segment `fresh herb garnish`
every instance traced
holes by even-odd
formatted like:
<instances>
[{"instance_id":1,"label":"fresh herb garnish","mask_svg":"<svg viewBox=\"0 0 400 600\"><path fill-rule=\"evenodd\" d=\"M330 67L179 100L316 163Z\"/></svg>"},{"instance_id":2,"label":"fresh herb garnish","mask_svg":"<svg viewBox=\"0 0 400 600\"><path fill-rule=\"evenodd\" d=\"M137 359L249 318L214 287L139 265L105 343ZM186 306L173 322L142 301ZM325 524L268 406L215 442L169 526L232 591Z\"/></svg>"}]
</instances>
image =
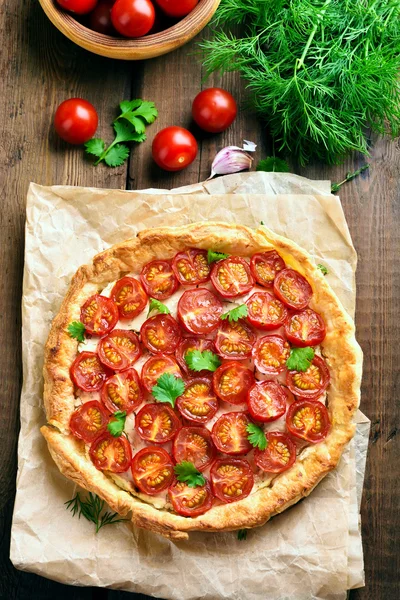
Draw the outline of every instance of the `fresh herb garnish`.
<instances>
[{"instance_id":1,"label":"fresh herb garnish","mask_svg":"<svg viewBox=\"0 0 400 600\"><path fill-rule=\"evenodd\" d=\"M256 171L271 172L277 172L286 173L290 171L288 163L284 160L274 156L261 160L256 167Z\"/></svg>"},{"instance_id":2,"label":"fresh herb garnish","mask_svg":"<svg viewBox=\"0 0 400 600\"><path fill-rule=\"evenodd\" d=\"M208 264L210 264L229 257L229 255L224 253L212 251L213 250L208 250L207 254L207 258Z\"/></svg>"},{"instance_id":3,"label":"fresh herb garnish","mask_svg":"<svg viewBox=\"0 0 400 600\"><path fill-rule=\"evenodd\" d=\"M163 373L157 380L157 384L152 389L152 394L157 401L170 404L174 409L176 399L183 394L185 387L183 380L170 373Z\"/></svg>"},{"instance_id":4,"label":"fresh herb garnish","mask_svg":"<svg viewBox=\"0 0 400 600\"><path fill-rule=\"evenodd\" d=\"M317 264L317 268L322 272L322 274L326 276L328 274L328 270L327 267L321 264Z\"/></svg>"},{"instance_id":5,"label":"fresh herb garnish","mask_svg":"<svg viewBox=\"0 0 400 600\"><path fill-rule=\"evenodd\" d=\"M264 432L262 428L258 426L253 423L249 423L246 428L247 433L248 433L247 437L249 441L252 446L257 448L260 450L265 450L267 446L267 440Z\"/></svg>"},{"instance_id":6,"label":"fresh herb garnish","mask_svg":"<svg viewBox=\"0 0 400 600\"><path fill-rule=\"evenodd\" d=\"M96 495L90 492L86 500L82 499L79 492L72 499L64 503L66 505L67 509L71 511L74 517L77 513L79 518L82 516L89 521L95 524L96 528L96 534L103 526L126 521L128 521L128 519L121 518L117 513L113 513L108 511L104 512L105 502Z\"/></svg>"},{"instance_id":7,"label":"fresh herb garnish","mask_svg":"<svg viewBox=\"0 0 400 600\"><path fill-rule=\"evenodd\" d=\"M248 308L246 304L242 304L227 312L222 314L220 318L223 320L229 319L229 322L235 322L242 318L246 317L248 314Z\"/></svg>"},{"instance_id":8,"label":"fresh herb garnish","mask_svg":"<svg viewBox=\"0 0 400 600\"><path fill-rule=\"evenodd\" d=\"M113 418L108 424L107 428L110 434L115 437L118 437L122 435L125 425L126 418L127 414L126 411L118 411L114 413Z\"/></svg>"},{"instance_id":9,"label":"fresh herb garnish","mask_svg":"<svg viewBox=\"0 0 400 600\"><path fill-rule=\"evenodd\" d=\"M132 125L137 133L144 133L145 131L146 125L152 124L158 116L158 112L153 102L144 101L139 99L129 101L124 101L120 103L120 107L121 113L116 120L125 119Z\"/></svg>"},{"instance_id":10,"label":"fresh herb garnish","mask_svg":"<svg viewBox=\"0 0 400 600\"><path fill-rule=\"evenodd\" d=\"M193 371L198 371L207 370L213 372L222 364L218 356L214 353L208 350L201 351L199 350L188 350L185 354L184 358L187 365Z\"/></svg>"},{"instance_id":11,"label":"fresh herb garnish","mask_svg":"<svg viewBox=\"0 0 400 600\"><path fill-rule=\"evenodd\" d=\"M370 167L370 166L369 162L357 170L353 172L348 172L344 180L338 183L335 183L331 185L331 192L334 193L338 191L342 185L354 179L355 178Z\"/></svg>"},{"instance_id":12,"label":"fresh herb garnish","mask_svg":"<svg viewBox=\"0 0 400 600\"><path fill-rule=\"evenodd\" d=\"M305 347L303 348L292 348L288 360L286 361L286 365L289 370L292 370L305 372L310 366L313 359L315 355L313 348L309 347Z\"/></svg>"},{"instance_id":13,"label":"fresh herb garnish","mask_svg":"<svg viewBox=\"0 0 400 600\"><path fill-rule=\"evenodd\" d=\"M70 336L71 337L78 340L80 342L84 342L85 340L84 334L85 332L85 328L84 324L79 321L73 321L68 325L67 329Z\"/></svg>"},{"instance_id":14,"label":"fresh herb garnish","mask_svg":"<svg viewBox=\"0 0 400 600\"><path fill-rule=\"evenodd\" d=\"M158 300L153 298L150 298L149 305L149 309L147 315L148 317L152 311L155 310L162 314L170 314L170 311L168 307L164 304Z\"/></svg>"},{"instance_id":15,"label":"fresh herb garnish","mask_svg":"<svg viewBox=\"0 0 400 600\"><path fill-rule=\"evenodd\" d=\"M206 483L205 479L201 473L197 469L193 463L188 461L183 461L179 463L173 468L177 477L178 481L187 483L188 486L193 488L198 486L202 486Z\"/></svg>"},{"instance_id":16,"label":"fresh herb garnish","mask_svg":"<svg viewBox=\"0 0 400 600\"><path fill-rule=\"evenodd\" d=\"M237 538L239 541L243 541L246 540L247 536L248 529L241 529L237 531Z\"/></svg>"}]
</instances>

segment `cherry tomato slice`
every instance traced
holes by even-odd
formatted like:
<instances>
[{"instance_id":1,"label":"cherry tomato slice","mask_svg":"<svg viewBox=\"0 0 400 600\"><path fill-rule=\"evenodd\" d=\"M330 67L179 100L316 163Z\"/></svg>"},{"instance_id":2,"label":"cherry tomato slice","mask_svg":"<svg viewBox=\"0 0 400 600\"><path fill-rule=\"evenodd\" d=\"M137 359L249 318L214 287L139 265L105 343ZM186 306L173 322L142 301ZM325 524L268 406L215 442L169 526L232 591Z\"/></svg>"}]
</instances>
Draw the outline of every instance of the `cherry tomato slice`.
<instances>
[{"instance_id":1,"label":"cherry tomato slice","mask_svg":"<svg viewBox=\"0 0 400 600\"><path fill-rule=\"evenodd\" d=\"M187 382L184 393L176 400L176 406L183 417L195 423L204 423L210 420L216 413L218 409L218 401L212 388L212 381L208 378L197 377Z\"/></svg>"},{"instance_id":2,"label":"cherry tomato slice","mask_svg":"<svg viewBox=\"0 0 400 600\"><path fill-rule=\"evenodd\" d=\"M159 314L146 320L143 324L140 331L142 342L147 349L154 353L159 353L170 354L174 353L181 339L181 331L178 324L171 315Z\"/></svg>"},{"instance_id":3,"label":"cherry tomato slice","mask_svg":"<svg viewBox=\"0 0 400 600\"><path fill-rule=\"evenodd\" d=\"M262 451L256 448L254 452L254 460L257 466L263 471L271 473L280 473L290 468L294 463L296 459L296 447L292 440L285 434L281 432L275 431L266 433L267 445L266 449Z\"/></svg>"},{"instance_id":4,"label":"cherry tomato slice","mask_svg":"<svg viewBox=\"0 0 400 600\"><path fill-rule=\"evenodd\" d=\"M223 297L228 298L244 295L250 291L254 285L254 279L251 273L249 264L243 258L237 257L230 257L214 264L211 273L211 280L217 292Z\"/></svg>"},{"instance_id":5,"label":"cherry tomato slice","mask_svg":"<svg viewBox=\"0 0 400 600\"><path fill-rule=\"evenodd\" d=\"M289 341L296 346L302 347L311 346L315 346L319 344L324 340L326 333L326 327L322 317L311 309L308 308L299 313L293 313L289 318L285 324L285 333Z\"/></svg>"},{"instance_id":6,"label":"cherry tomato slice","mask_svg":"<svg viewBox=\"0 0 400 600\"><path fill-rule=\"evenodd\" d=\"M223 502L228 503L234 502L242 499L248 496L253 488L254 480L253 472L249 463L246 459L232 458L225 458L215 461L211 468L210 474L212 490L214 495Z\"/></svg>"},{"instance_id":7,"label":"cherry tomato slice","mask_svg":"<svg viewBox=\"0 0 400 600\"><path fill-rule=\"evenodd\" d=\"M284 388L279 383L272 381L263 381L254 385L248 392L248 406L249 412L253 419L263 422L268 422L276 420L284 414L286 410L286 406L287 396Z\"/></svg>"},{"instance_id":8,"label":"cherry tomato slice","mask_svg":"<svg viewBox=\"0 0 400 600\"><path fill-rule=\"evenodd\" d=\"M297 310L301 310L307 307L312 295L312 288L306 279L298 272L292 269L285 268L276 275L274 282L274 291L277 297L290 308Z\"/></svg>"},{"instance_id":9,"label":"cherry tomato slice","mask_svg":"<svg viewBox=\"0 0 400 600\"><path fill-rule=\"evenodd\" d=\"M192 105L192 115L194 120L201 129L211 133L219 133L225 130L232 124L236 117L237 113L237 107L236 102L232 95L224 89L218 88L209 88L200 92L195 98Z\"/></svg>"},{"instance_id":10,"label":"cherry tomato slice","mask_svg":"<svg viewBox=\"0 0 400 600\"><path fill-rule=\"evenodd\" d=\"M275 250L263 252L254 254L251 259L250 264L251 271L256 281L261 285L265 287L272 288L276 276L278 272L286 268L285 262L283 260Z\"/></svg>"},{"instance_id":11,"label":"cherry tomato slice","mask_svg":"<svg viewBox=\"0 0 400 600\"><path fill-rule=\"evenodd\" d=\"M138 336L133 331L118 329L114 329L111 333L101 339L97 349L98 355L103 365L115 371L121 371L126 369L134 363L139 357L141 353Z\"/></svg>"},{"instance_id":12,"label":"cherry tomato slice","mask_svg":"<svg viewBox=\"0 0 400 600\"><path fill-rule=\"evenodd\" d=\"M115 303L109 298L99 295L93 295L81 306L80 320L84 325L87 333L94 335L102 336L108 333L114 328L118 321L118 309Z\"/></svg>"},{"instance_id":13,"label":"cherry tomato slice","mask_svg":"<svg viewBox=\"0 0 400 600\"><path fill-rule=\"evenodd\" d=\"M212 508L213 498L208 481L204 486L189 487L186 483L177 481L174 485L169 488L168 492L170 500L175 511L179 514L189 517L195 517L203 514Z\"/></svg>"},{"instance_id":14,"label":"cherry tomato slice","mask_svg":"<svg viewBox=\"0 0 400 600\"><path fill-rule=\"evenodd\" d=\"M61 103L57 108L54 119L54 127L59 137L68 143L75 145L83 144L93 137L97 129L98 123L98 116L95 107L87 101L81 98L71 98Z\"/></svg>"},{"instance_id":15,"label":"cherry tomato slice","mask_svg":"<svg viewBox=\"0 0 400 600\"><path fill-rule=\"evenodd\" d=\"M136 414L135 427L139 435L144 440L156 444L163 444L173 439L181 426L181 422L172 408L164 404L159 404L154 403L147 404Z\"/></svg>"},{"instance_id":16,"label":"cherry tomato slice","mask_svg":"<svg viewBox=\"0 0 400 600\"><path fill-rule=\"evenodd\" d=\"M300 399L293 403L289 408L286 417L286 425L291 435L311 443L317 443L323 440L327 435L331 425L328 412L325 406L317 400L305 399Z\"/></svg>"},{"instance_id":17,"label":"cherry tomato slice","mask_svg":"<svg viewBox=\"0 0 400 600\"><path fill-rule=\"evenodd\" d=\"M163 448L153 446L142 448L133 458L131 467L134 484L144 493L151 495L155 495L163 491L169 487L174 479L174 464L172 458Z\"/></svg>"},{"instance_id":18,"label":"cherry tomato slice","mask_svg":"<svg viewBox=\"0 0 400 600\"><path fill-rule=\"evenodd\" d=\"M255 379L253 371L241 364L236 362L225 362L213 373L213 388L216 395L223 401L236 405L246 402L248 390L254 385Z\"/></svg>"},{"instance_id":19,"label":"cherry tomato slice","mask_svg":"<svg viewBox=\"0 0 400 600\"><path fill-rule=\"evenodd\" d=\"M212 441L211 434L205 427L183 427L176 436L173 445L173 454L176 462L179 463L183 461L187 461L192 462L199 471L203 471L213 462L215 455L215 449Z\"/></svg>"},{"instance_id":20,"label":"cherry tomato slice","mask_svg":"<svg viewBox=\"0 0 400 600\"><path fill-rule=\"evenodd\" d=\"M130 444L126 436L122 435L119 437L112 437L109 433L105 433L94 441L90 447L89 454L92 461L97 469L103 471L110 471L116 473L121 473L127 471L130 466L132 459L132 453Z\"/></svg>"},{"instance_id":21,"label":"cherry tomato slice","mask_svg":"<svg viewBox=\"0 0 400 600\"><path fill-rule=\"evenodd\" d=\"M282 336L274 335L269 335L258 339L253 348L252 355L257 369L264 374L276 374L282 371L286 368L286 362L290 355L290 347L287 341Z\"/></svg>"},{"instance_id":22,"label":"cherry tomato slice","mask_svg":"<svg viewBox=\"0 0 400 600\"><path fill-rule=\"evenodd\" d=\"M259 329L264 330L270 330L278 328L283 325L287 318L288 312L284 304L274 296L274 294L267 292L254 292L246 302L248 310L247 319L250 324Z\"/></svg>"},{"instance_id":23,"label":"cherry tomato slice","mask_svg":"<svg viewBox=\"0 0 400 600\"><path fill-rule=\"evenodd\" d=\"M130 38L137 38L146 35L153 27L155 20L155 10L151 0L116 0L111 11L111 18L114 28L123 36Z\"/></svg>"},{"instance_id":24,"label":"cherry tomato slice","mask_svg":"<svg viewBox=\"0 0 400 600\"><path fill-rule=\"evenodd\" d=\"M164 373L170 373L179 378L183 378L178 364L172 357L164 355L157 355L149 358L143 366L141 375L143 384L146 390L150 393L152 392L152 388L156 385L158 378Z\"/></svg>"},{"instance_id":25,"label":"cherry tomato slice","mask_svg":"<svg viewBox=\"0 0 400 600\"><path fill-rule=\"evenodd\" d=\"M231 322L227 319L220 322L215 339L215 344L218 354L225 358L232 360L241 360L251 356L252 348L255 341L256 337L251 327L246 324L244 320L240 320Z\"/></svg>"},{"instance_id":26,"label":"cherry tomato slice","mask_svg":"<svg viewBox=\"0 0 400 600\"><path fill-rule=\"evenodd\" d=\"M223 306L220 300L211 292L204 288L185 291L178 303L178 317L183 326L188 332L199 335L204 335L210 333L216 329L220 321L220 317L223 311Z\"/></svg>"},{"instance_id":27,"label":"cherry tomato slice","mask_svg":"<svg viewBox=\"0 0 400 600\"><path fill-rule=\"evenodd\" d=\"M244 412L230 412L222 415L215 423L212 429L212 438L217 449L221 452L232 455L246 454L253 448L248 440L246 427L250 424L250 420Z\"/></svg>"},{"instance_id":28,"label":"cherry tomato slice","mask_svg":"<svg viewBox=\"0 0 400 600\"><path fill-rule=\"evenodd\" d=\"M64 9L71 12L81 15L86 14L92 11L96 6L98 0L57 0L57 3Z\"/></svg>"},{"instance_id":29,"label":"cherry tomato slice","mask_svg":"<svg viewBox=\"0 0 400 600\"><path fill-rule=\"evenodd\" d=\"M97 391L101 389L105 380L110 376L110 371L106 369L101 363L96 353L90 352L81 352L75 359L70 368L70 375L75 386L87 392Z\"/></svg>"},{"instance_id":30,"label":"cherry tomato slice","mask_svg":"<svg viewBox=\"0 0 400 600\"><path fill-rule=\"evenodd\" d=\"M74 435L88 443L90 443L106 430L109 419L109 415L101 404L97 401L89 401L78 407L72 414L70 420L70 429Z\"/></svg>"},{"instance_id":31,"label":"cherry tomato slice","mask_svg":"<svg viewBox=\"0 0 400 600\"><path fill-rule=\"evenodd\" d=\"M139 407L143 400L143 395L138 374L134 368L130 368L125 371L114 375L105 381L101 391L101 397L102 401L108 410L113 413L117 411L124 411L128 414L132 413L135 409Z\"/></svg>"},{"instance_id":32,"label":"cherry tomato slice","mask_svg":"<svg viewBox=\"0 0 400 600\"><path fill-rule=\"evenodd\" d=\"M181 127L172 126L164 129L157 133L153 141L152 148L152 155L154 160L158 166L167 171L179 171L187 167L195 160L198 150L198 146L195 138L188 130Z\"/></svg>"},{"instance_id":33,"label":"cherry tomato slice","mask_svg":"<svg viewBox=\"0 0 400 600\"><path fill-rule=\"evenodd\" d=\"M207 251L191 248L190 249L177 253L172 262L172 267L176 277L181 285L197 285L206 282L210 277L210 272L211 270L207 260Z\"/></svg>"},{"instance_id":34,"label":"cherry tomato slice","mask_svg":"<svg viewBox=\"0 0 400 600\"><path fill-rule=\"evenodd\" d=\"M156 4L162 9L165 14L173 18L181 18L189 14L193 9L198 4L199 0L155 0Z\"/></svg>"},{"instance_id":35,"label":"cherry tomato slice","mask_svg":"<svg viewBox=\"0 0 400 600\"><path fill-rule=\"evenodd\" d=\"M145 265L141 271L140 278L142 284L147 294L155 299L162 300L168 298L177 290L179 283L175 276L170 261L156 260Z\"/></svg>"},{"instance_id":36,"label":"cherry tomato slice","mask_svg":"<svg viewBox=\"0 0 400 600\"><path fill-rule=\"evenodd\" d=\"M197 338L191 337L182 339L176 351L176 359L183 371L193 376L212 376L212 372L206 370L200 371L192 371L188 366L185 359L186 353L193 350L197 350L201 352L207 350L215 353L215 348L214 344L211 340L203 338Z\"/></svg>"},{"instance_id":37,"label":"cherry tomato slice","mask_svg":"<svg viewBox=\"0 0 400 600\"><path fill-rule=\"evenodd\" d=\"M114 301L118 308L120 318L125 319L132 319L141 313L146 306L148 298L140 282L132 277L126 276L116 282L111 292L111 299Z\"/></svg>"},{"instance_id":38,"label":"cherry tomato slice","mask_svg":"<svg viewBox=\"0 0 400 600\"><path fill-rule=\"evenodd\" d=\"M315 355L310 366L305 372L297 371L288 371L287 376L287 384L291 392L298 397L311 399L315 399L322 395L329 385L330 379L330 375L329 370L324 360L318 356Z\"/></svg>"}]
</instances>

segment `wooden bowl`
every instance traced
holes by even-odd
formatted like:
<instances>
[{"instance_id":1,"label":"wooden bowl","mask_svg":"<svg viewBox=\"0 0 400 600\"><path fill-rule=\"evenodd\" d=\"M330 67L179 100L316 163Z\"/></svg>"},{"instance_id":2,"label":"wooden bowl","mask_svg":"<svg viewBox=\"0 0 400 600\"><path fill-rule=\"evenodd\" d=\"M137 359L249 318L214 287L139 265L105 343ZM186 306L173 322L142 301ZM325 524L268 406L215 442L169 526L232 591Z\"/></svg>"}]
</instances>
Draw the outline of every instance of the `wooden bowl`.
<instances>
[{"instance_id":1,"label":"wooden bowl","mask_svg":"<svg viewBox=\"0 0 400 600\"><path fill-rule=\"evenodd\" d=\"M88 28L76 20L72 14L66 12L59 7L55 0L39 0L41 6L52 23L67 37L78 45L96 54L112 58L127 60L139 60L151 58L165 54L184 45L199 33L211 19L219 5L221 0L201 0L191 13L170 28L158 33L135 39L124 39L98 33Z\"/></svg>"}]
</instances>

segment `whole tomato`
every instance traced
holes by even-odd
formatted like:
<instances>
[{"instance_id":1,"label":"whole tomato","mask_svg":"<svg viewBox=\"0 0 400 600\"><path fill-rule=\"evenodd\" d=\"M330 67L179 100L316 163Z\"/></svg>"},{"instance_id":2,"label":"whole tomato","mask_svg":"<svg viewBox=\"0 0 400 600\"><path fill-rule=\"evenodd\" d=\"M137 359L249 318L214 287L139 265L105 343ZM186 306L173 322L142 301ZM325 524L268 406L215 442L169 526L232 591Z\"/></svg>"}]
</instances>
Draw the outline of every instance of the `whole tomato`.
<instances>
[{"instance_id":1,"label":"whole tomato","mask_svg":"<svg viewBox=\"0 0 400 600\"><path fill-rule=\"evenodd\" d=\"M185 16L191 12L195 7L198 4L199 0L155 0L158 5L163 11L167 15L174 18L181 18Z\"/></svg>"},{"instance_id":2,"label":"whole tomato","mask_svg":"<svg viewBox=\"0 0 400 600\"><path fill-rule=\"evenodd\" d=\"M193 135L188 130L181 127L171 126L160 131L154 138L152 148L152 156L158 166L168 171L178 171L183 169L190 165L195 160L198 150L198 145Z\"/></svg>"},{"instance_id":3,"label":"whole tomato","mask_svg":"<svg viewBox=\"0 0 400 600\"><path fill-rule=\"evenodd\" d=\"M117 0L111 10L111 19L114 27L122 36L130 38L136 38L146 35L153 27L155 20L155 10L151 0Z\"/></svg>"},{"instance_id":4,"label":"whole tomato","mask_svg":"<svg viewBox=\"0 0 400 600\"><path fill-rule=\"evenodd\" d=\"M86 14L92 11L96 7L98 0L57 0L57 3L64 9L71 12L81 15Z\"/></svg>"},{"instance_id":5,"label":"whole tomato","mask_svg":"<svg viewBox=\"0 0 400 600\"><path fill-rule=\"evenodd\" d=\"M61 103L57 109L55 115L54 124L57 134L65 141L72 144L77 145L84 143L93 137L97 129L98 123L98 116L96 110L92 104L81 98L71 98Z\"/></svg>"},{"instance_id":6,"label":"whole tomato","mask_svg":"<svg viewBox=\"0 0 400 600\"><path fill-rule=\"evenodd\" d=\"M194 120L200 128L208 132L214 133L218 133L223 131L231 125L235 119L237 114L237 108L236 101L230 93L220 88L208 88L199 93L194 99L192 107L192 115Z\"/></svg>"}]
</instances>

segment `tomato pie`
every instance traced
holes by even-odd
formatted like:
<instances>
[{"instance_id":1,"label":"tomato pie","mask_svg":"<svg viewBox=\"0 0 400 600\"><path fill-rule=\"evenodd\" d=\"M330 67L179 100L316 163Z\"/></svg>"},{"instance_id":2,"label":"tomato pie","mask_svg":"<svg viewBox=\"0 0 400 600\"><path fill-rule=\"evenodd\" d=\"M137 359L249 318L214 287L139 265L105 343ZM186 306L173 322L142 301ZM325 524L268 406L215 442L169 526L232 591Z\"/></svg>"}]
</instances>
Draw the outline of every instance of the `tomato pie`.
<instances>
[{"instance_id":1,"label":"tomato pie","mask_svg":"<svg viewBox=\"0 0 400 600\"><path fill-rule=\"evenodd\" d=\"M41 430L61 472L81 486L101 496L117 513L130 516L134 524L174 539L187 539L189 531L225 531L259 526L308 494L338 462L344 447L354 434L353 414L358 406L362 359L354 334L354 325L312 258L294 243L261 226L257 231L242 226L222 223L199 223L179 228L161 228L142 231L136 238L109 248L77 271L59 312L53 322L46 347L44 371L44 395L47 423Z\"/></svg>"}]
</instances>

